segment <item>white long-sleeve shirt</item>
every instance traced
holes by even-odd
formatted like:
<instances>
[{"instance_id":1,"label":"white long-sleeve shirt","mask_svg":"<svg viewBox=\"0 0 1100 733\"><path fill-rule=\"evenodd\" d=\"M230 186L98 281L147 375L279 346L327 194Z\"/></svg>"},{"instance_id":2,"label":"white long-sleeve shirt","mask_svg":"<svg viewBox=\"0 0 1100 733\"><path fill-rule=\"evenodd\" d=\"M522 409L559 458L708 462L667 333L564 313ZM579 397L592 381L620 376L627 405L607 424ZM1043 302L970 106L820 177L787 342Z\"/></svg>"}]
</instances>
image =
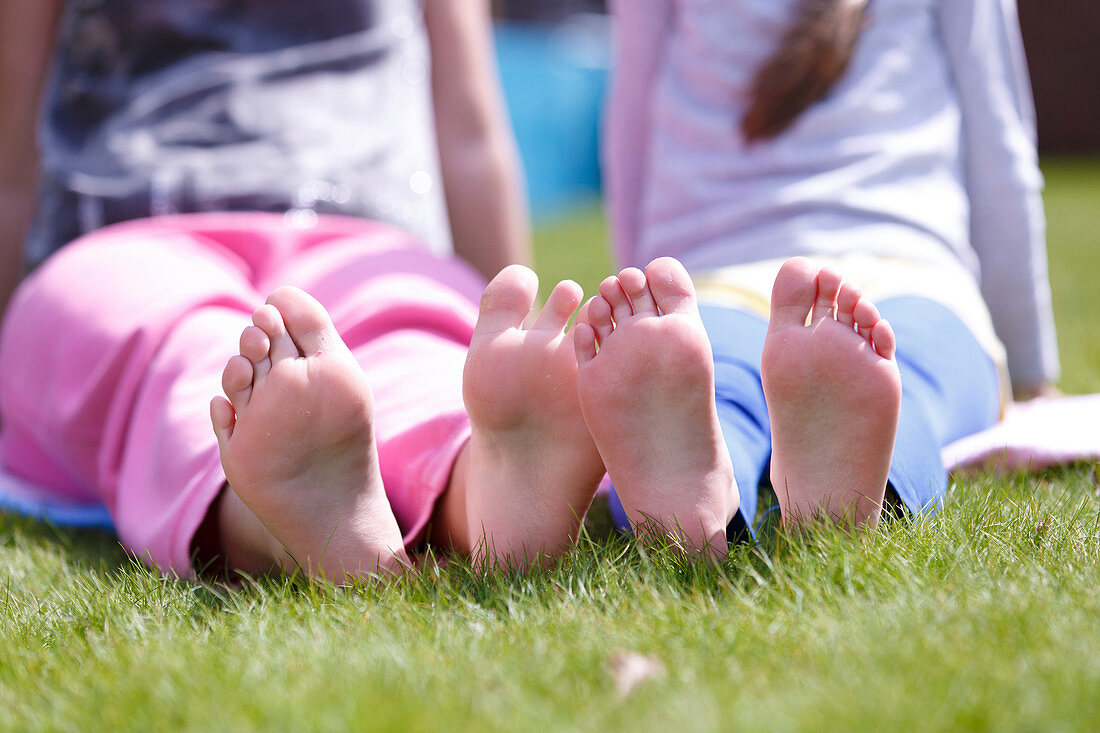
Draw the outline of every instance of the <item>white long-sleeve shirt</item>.
<instances>
[{"instance_id":1,"label":"white long-sleeve shirt","mask_svg":"<svg viewBox=\"0 0 1100 733\"><path fill-rule=\"evenodd\" d=\"M1025 386L1056 378L1059 367L1050 298L1033 108L1013 0L872 0L851 65L826 98L807 109L790 128L773 140L746 145L739 129L754 71L773 53L791 19L796 0L612 0L618 23L615 78L606 122L604 154L614 241L620 262L639 266L660 255L676 256L692 271L795 255L839 255L856 251L964 269L979 280L998 335L1005 344L1014 385Z\"/></svg>"}]
</instances>

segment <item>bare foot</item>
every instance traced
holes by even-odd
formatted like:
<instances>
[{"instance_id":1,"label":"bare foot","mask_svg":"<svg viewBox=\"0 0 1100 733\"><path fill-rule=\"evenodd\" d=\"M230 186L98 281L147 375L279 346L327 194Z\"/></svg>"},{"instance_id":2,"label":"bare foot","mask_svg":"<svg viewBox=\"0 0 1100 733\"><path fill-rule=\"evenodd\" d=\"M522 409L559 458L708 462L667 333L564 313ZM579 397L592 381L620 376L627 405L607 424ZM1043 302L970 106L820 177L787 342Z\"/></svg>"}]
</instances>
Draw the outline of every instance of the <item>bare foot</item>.
<instances>
[{"instance_id":1,"label":"bare foot","mask_svg":"<svg viewBox=\"0 0 1100 733\"><path fill-rule=\"evenodd\" d=\"M762 356L762 379L772 430L771 478L786 523L803 524L821 516L856 525L875 525L881 513L899 415L901 391L900 377L894 360L895 342L893 331L869 300L863 299L857 287L843 283L839 275L827 269L818 270L808 259L794 258L783 264L773 286L770 322Z\"/></svg>"},{"instance_id":2,"label":"bare foot","mask_svg":"<svg viewBox=\"0 0 1100 733\"><path fill-rule=\"evenodd\" d=\"M583 518L604 473L603 464L585 426L576 394L576 362L563 329L582 297L578 284L568 281L557 284L546 305L529 329L523 323L534 307L538 282L532 270L512 265L496 276L485 291L464 371L464 398L473 431L467 448L459 457L445 501L452 507L449 534L452 545L486 563L522 566L543 557L558 555L575 542Z\"/></svg>"},{"instance_id":3,"label":"bare foot","mask_svg":"<svg viewBox=\"0 0 1100 733\"><path fill-rule=\"evenodd\" d=\"M634 530L657 531L677 543L722 558L727 552L725 529L739 505L731 461L724 443L716 411L713 363L709 341L700 319L691 280L679 261L662 257L650 263L645 273L631 267L601 283L600 296L590 300L583 315L587 323L578 323L573 332L579 368L578 388L585 419Z\"/></svg>"},{"instance_id":4,"label":"bare foot","mask_svg":"<svg viewBox=\"0 0 1100 733\"><path fill-rule=\"evenodd\" d=\"M399 529L383 489L374 442L372 395L364 373L336 331L326 311L316 300L297 288L283 287L274 291L241 335L241 355L230 358L223 374L223 385L229 400L216 396L211 405L211 415L228 484L280 544L272 552L274 560L286 570L301 569L337 582L381 572L396 572L408 564Z\"/></svg>"}]
</instances>

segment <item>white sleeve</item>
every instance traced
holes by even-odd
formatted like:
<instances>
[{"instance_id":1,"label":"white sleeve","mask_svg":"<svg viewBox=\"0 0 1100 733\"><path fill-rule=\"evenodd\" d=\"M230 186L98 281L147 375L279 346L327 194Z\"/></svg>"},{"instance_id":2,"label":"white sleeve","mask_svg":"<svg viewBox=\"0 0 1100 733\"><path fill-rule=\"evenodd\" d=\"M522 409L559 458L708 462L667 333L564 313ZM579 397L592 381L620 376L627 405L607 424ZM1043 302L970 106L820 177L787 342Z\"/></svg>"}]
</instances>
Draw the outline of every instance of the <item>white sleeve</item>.
<instances>
[{"instance_id":1,"label":"white sleeve","mask_svg":"<svg viewBox=\"0 0 1100 733\"><path fill-rule=\"evenodd\" d=\"M619 265L645 265L634 261L640 230L640 213L649 157L648 150L651 134L652 98L671 20L671 0L612 0L611 6L615 16L615 48L611 89L604 122L602 153L608 215L615 254Z\"/></svg>"},{"instance_id":2,"label":"white sleeve","mask_svg":"<svg viewBox=\"0 0 1100 733\"><path fill-rule=\"evenodd\" d=\"M940 34L957 88L963 117L963 149L966 183L971 209L971 243L980 260L982 292L990 310L997 333L1006 346L1010 373L1015 387L1033 386L1058 378L1059 364L1047 264L1044 215L1041 197L1042 181L1035 144L1035 114L1014 0L941 0L937 11Z\"/></svg>"}]
</instances>

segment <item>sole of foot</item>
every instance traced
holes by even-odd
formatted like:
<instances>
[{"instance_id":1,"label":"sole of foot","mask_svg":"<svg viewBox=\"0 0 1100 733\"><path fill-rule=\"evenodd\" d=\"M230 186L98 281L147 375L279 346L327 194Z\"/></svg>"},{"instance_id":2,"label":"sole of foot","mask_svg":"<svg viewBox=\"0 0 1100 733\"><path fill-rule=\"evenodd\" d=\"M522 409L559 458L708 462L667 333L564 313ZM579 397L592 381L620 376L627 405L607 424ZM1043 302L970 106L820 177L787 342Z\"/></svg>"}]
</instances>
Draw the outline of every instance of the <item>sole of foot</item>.
<instances>
[{"instance_id":1,"label":"sole of foot","mask_svg":"<svg viewBox=\"0 0 1100 733\"><path fill-rule=\"evenodd\" d=\"M223 388L228 398L216 397L211 404L211 416L229 486L270 533L273 544L266 550L285 572L300 570L338 582L397 572L409 566L401 535L385 494L377 460L373 426L373 401L366 377L319 302L297 288L283 287L274 291L241 335L241 354L230 358L223 373Z\"/></svg>"},{"instance_id":2,"label":"sole of foot","mask_svg":"<svg viewBox=\"0 0 1100 733\"><path fill-rule=\"evenodd\" d=\"M522 567L561 554L575 543L584 516L605 471L583 420L576 392L577 366L565 328L582 297L580 286L570 281L560 282L550 294L544 307L529 327L525 323L534 309L539 280L529 268L513 265L498 273L484 292L463 375L463 396L471 422L471 440L456 464L450 493L461 502L450 532L450 543L458 550L470 553L480 564Z\"/></svg>"},{"instance_id":3,"label":"sole of foot","mask_svg":"<svg viewBox=\"0 0 1100 733\"><path fill-rule=\"evenodd\" d=\"M875 526L881 514L900 410L901 382L894 356L896 339L888 323L854 285L844 283L839 273L818 268L805 258L792 258L781 267L773 286L770 321L762 358L762 381L772 429L771 479L780 505L785 526L801 527L823 519L849 526Z\"/></svg>"},{"instance_id":4,"label":"sole of foot","mask_svg":"<svg viewBox=\"0 0 1100 733\"><path fill-rule=\"evenodd\" d=\"M602 282L599 295L587 303L573 335L579 368L578 389L584 416L636 535L656 535L687 551L723 558L727 552L726 527L740 504L731 462L723 440L715 406L714 368L709 340L700 319L692 282L680 262L664 257L651 262L645 272L631 267Z\"/></svg>"}]
</instances>

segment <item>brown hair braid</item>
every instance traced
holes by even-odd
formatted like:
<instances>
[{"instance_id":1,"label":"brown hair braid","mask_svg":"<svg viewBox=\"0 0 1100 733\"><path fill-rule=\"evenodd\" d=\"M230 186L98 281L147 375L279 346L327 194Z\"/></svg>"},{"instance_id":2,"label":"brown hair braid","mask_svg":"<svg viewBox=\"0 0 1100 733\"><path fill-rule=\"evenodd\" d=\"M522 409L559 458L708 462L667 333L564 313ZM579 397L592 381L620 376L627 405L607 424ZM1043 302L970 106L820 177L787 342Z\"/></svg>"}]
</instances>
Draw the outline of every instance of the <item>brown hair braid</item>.
<instances>
[{"instance_id":1,"label":"brown hair braid","mask_svg":"<svg viewBox=\"0 0 1100 733\"><path fill-rule=\"evenodd\" d=\"M863 26L864 12L869 0L800 0L795 20L787 30L776 52L757 70L750 88L750 104L741 122L741 129L746 141L773 138L787 128L808 107L825 96L848 66Z\"/></svg>"}]
</instances>

